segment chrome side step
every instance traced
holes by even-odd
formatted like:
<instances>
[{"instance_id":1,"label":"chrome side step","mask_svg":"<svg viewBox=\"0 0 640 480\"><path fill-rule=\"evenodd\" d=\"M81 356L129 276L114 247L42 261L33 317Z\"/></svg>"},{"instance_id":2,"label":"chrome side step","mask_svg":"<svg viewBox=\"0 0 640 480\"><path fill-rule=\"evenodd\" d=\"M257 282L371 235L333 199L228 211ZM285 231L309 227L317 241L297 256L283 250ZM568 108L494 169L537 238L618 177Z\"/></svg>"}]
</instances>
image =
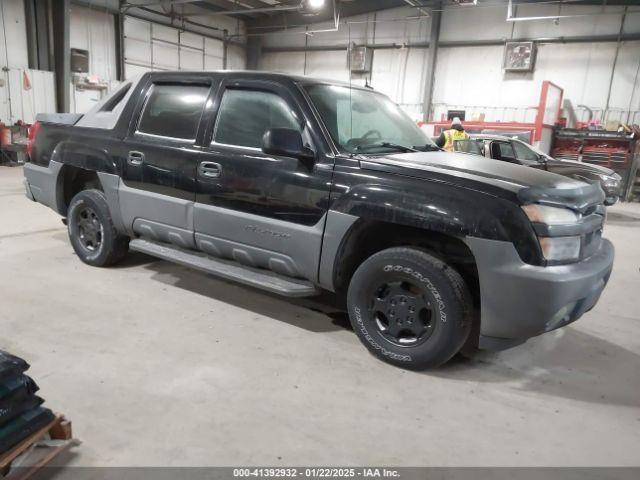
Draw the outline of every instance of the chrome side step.
<instances>
[{"instance_id":1,"label":"chrome side step","mask_svg":"<svg viewBox=\"0 0 640 480\"><path fill-rule=\"evenodd\" d=\"M131 240L129 245L130 249L147 254L185 266L193 268L229 280L234 281L284 296L293 297L305 297L317 295L321 292L310 282L306 280L291 278L266 270L243 265L233 261L215 258L200 252L186 250L173 245L138 238Z\"/></svg>"}]
</instances>

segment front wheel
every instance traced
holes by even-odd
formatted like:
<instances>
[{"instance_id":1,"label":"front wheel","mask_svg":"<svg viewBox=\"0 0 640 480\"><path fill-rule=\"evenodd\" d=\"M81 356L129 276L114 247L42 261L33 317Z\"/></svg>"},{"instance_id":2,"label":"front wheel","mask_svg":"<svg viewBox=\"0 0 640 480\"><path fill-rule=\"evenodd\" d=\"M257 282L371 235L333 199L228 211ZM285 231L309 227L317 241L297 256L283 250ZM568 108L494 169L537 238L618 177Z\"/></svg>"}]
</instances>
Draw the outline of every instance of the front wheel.
<instances>
[{"instance_id":1,"label":"front wheel","mask_svg":"<svg viewBox=\"0 0 640 480\"><path fill-rule=\"evenodd\" d=\"M92 189L81 191L72 198L69 206L67 222L70 241L77 255L83 262L93 266L105 267L114 264L123 258L127 254L129 238L118 233L114 226L104 193L99 190Z\"/></svg>"},{"instance_id":2,"label":"front wheel","mask_svg":"<svg viewBox=\"0 0 640 480\"><path fill-rule=\"evenodd\" d=\"M355 332L366 347L375 355L387 362L407 369L424 369L438 366L446 362L460 350L469 335L471 327L471 296L463 279L457 272L445 263L426 252L416 248L397 247L388 249L373 255L363 262L356 271L349 285L347 300L350 319Z\"/></svg>"}]
</instances>

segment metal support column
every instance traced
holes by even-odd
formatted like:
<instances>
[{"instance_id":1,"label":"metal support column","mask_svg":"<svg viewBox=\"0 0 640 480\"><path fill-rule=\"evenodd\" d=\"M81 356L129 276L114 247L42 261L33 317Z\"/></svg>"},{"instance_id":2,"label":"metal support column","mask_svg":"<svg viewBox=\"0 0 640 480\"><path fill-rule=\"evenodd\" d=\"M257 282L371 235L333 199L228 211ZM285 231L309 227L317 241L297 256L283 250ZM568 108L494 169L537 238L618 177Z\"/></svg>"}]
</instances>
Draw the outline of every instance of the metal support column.
<instances>
[{"instance_id":1,"label":"metal support column","mask_svg":"<svg viewBox=\"0 0 640 480\"><path fill-rule=\"evenodd\" d=\"M49 41L48 2L35 0L23 0L26 26L28 62L29 68L43 70L50 70L49 53L50 55Z\"/></svg>"},{"instance_id":2,"label":"metal support column","mask_svg":"<svg viewBox=\"0 0 640 480\"><path fill-rule=\"evenodd\" d=\"M223 70L226 70L228 67L228 31L224 30L223 51Z\"/></svg>"},{"instance_id":3,"label":"metal support column","mask_svg":"<svg viewBox=\"0 0 640 480\"><path fill-rule=\"evenodd\" d=\"M24 3L25 18L27 38L27 42L28 64L30 69L39 69L38 54L37 28L36 23L36 17L34 0L24 0L23 5Z\"/></svg>"},{"instance_id":4,"label":"metal support column","mask_svg":"<svg viewBox=\"0 0 640 480\"><path fill-rule=\"evenodd\" d=\"M439 44L442 4L440 2L435 3L431 12L431 27L429 45L427 56L427 60L425 64L426 72L426 76L424 89L423 106L423 121L429 121L432 114L432 101L436 70L437 55Z\"/></svg>"},{"instance_id":5,"label":"metal support column","mask_svg":"<svg viewBox=\"0 0 640 480\"><path fill-rule=\"evenodd\" d=\"M70 0L55 0L52 4L51 16L53 33L54 53L54 64L56 79L56 87L58 112L70 112Z\"/></svg>"},{"instance_id":6,"label":"metal support column","mask_svg":"<svg viewBox=\"0 0 640 480\"><path fill-rule=\"evenodd\" d=\"M258 70L260 65L262 53L262 36L249 36L247 42L246 54L247 56L247 70Z\"/></svg>"},{"instance_id":7,"label":"metal support column","mask_svg":"<svg viewBox=\"0 0 640 480\"><path fill-rule=\"evenodd\" d=\"M114 14L115 38L115 46L116 68L116 76L118 81L123 81L125 78L124 51L124 16L122 13Z\"/></svg>"}]
</instances>

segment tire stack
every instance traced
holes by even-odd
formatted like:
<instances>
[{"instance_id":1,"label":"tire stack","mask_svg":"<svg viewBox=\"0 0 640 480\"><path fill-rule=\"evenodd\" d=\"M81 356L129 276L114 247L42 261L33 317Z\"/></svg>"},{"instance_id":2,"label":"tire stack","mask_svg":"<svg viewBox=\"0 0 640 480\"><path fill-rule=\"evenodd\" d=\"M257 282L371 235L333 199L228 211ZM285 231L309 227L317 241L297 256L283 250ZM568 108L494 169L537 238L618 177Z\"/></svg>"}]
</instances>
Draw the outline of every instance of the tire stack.
<instances>
[{"instance_id":1,"label":"tire stack","mask_svg":"<svg viewBox=\"0 0 640 480\"><path fill-rule=\"evenodd\" d=\"M43 399L34 394L40 389L31 378L23 373L29 369L29 364L23 360L0 350L0 457L23 440L53 421L55 417L50 410L42 407Z\"/></svg>"}]
</instances>

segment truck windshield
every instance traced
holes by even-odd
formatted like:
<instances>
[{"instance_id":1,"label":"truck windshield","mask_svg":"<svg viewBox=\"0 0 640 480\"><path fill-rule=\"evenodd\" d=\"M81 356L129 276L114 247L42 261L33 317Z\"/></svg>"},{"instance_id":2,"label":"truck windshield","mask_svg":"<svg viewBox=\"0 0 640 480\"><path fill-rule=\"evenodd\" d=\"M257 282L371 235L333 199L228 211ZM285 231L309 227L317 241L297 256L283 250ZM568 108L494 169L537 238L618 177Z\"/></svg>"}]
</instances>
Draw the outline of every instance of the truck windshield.
<instances>
[{"instance_id":1,"label":"truck windshield","mask_svg":"<svg viewBox=\"0 0 640 480\"><path fill-rule=\"evenodd\" d=\"M397 151L401 152L439 150L428 136L396 105L387 97L377 92L334 85L310 85L305 88L320 115L334 142L342 149L350 153L375 154Z\"/></svg>"}]
</instances>

